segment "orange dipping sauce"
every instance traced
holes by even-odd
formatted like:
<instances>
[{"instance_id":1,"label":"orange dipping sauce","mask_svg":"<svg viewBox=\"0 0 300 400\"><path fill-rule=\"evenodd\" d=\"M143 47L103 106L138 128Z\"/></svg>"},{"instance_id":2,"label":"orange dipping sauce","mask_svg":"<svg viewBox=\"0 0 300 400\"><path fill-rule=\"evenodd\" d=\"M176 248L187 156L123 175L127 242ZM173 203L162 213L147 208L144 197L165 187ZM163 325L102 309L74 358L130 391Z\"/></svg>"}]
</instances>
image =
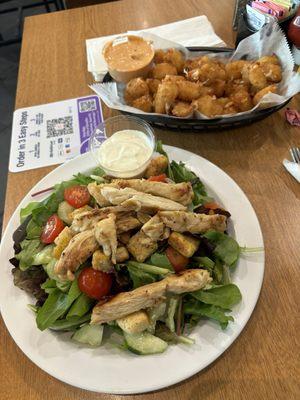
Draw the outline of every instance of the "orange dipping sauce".
<instances>
[{"instance_id":1,"label":"orange dipping sauce","mask_svg":"<svg viewBox=\"0 0 300 400\"><path fill-rule=\"evenodd\" d=\"M106 44L103 50L103 54L108 66L109 71L111 75L116 81L123 82L127 82L132 79L139 76L146 76L151 66L154 56L154 50L152 44L140 37L131 35L119 37Z\"/></svg>"}]
</instances>

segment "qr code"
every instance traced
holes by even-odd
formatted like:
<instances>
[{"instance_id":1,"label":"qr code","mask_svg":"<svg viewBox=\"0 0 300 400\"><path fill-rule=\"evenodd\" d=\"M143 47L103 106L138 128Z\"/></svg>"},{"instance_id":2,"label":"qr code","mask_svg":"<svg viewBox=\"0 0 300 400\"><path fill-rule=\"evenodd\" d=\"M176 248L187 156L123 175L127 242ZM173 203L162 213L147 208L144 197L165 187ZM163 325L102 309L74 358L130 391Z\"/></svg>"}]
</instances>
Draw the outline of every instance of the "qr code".
<instances>
[{"instance_id":1,"label":"qr code","mask_svg":"<svg viewBox=\"0 0 300 400\"><path fill-rule=\"evenodd\" d=\"M47 120L47 138L51 138L72 134L74 133L73 128L73 120L72 116L65 116L67 117L56 118L58 119Z\"/></svg>"},{"instance_id":2,"label":"qr code","mask_svg":"<svg viewBox=\"0 0 300 400\"><path fill-rule=\"evenodd\" d=\"M79 102L79 111L80 113L84 112L93 111L97 109L96 100L97 99L91 99L87 100L83 100Z\"/></svg>"}]
</instances>

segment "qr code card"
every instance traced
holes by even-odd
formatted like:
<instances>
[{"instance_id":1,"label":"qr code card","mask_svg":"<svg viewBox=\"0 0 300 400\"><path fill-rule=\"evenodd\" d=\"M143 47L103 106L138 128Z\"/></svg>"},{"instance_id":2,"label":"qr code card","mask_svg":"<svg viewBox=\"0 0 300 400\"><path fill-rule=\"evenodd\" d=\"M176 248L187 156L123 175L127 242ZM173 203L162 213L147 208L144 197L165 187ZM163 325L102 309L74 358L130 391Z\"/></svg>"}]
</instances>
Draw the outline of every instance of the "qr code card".
<instances>
[{"instance_id":1,"label":"qr code card","mask_svg":"<svg viewBox=\"0 0 300 400\"><path fill-rule=\"evenodd\" d=\"M101 105L99 98L96 96L89 96L78 98L26 108L19 109L14 112L9 169L12 172L16 172L62 163L80 154L85 153L88 149L89 138L95 129L103 120ZM104 134L102 139L105 140Z\"/></svg>"}]
</instances>

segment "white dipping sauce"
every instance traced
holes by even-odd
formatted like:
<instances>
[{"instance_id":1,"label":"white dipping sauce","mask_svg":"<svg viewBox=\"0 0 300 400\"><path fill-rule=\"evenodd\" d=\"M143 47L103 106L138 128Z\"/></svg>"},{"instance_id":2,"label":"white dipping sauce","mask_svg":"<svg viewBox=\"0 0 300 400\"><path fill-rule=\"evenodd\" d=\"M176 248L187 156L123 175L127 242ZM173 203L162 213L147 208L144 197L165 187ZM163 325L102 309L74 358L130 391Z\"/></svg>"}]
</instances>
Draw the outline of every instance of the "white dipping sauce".
<instances>
[{"instance_id":1,"label":"white dipping sauce","mask_svg":"<svg viewBox=\"0 0 300 400\"><path fill-rule=\"evenodd\" d=\"M153 150L151 145L148 139L144 133L140 131L127 129L115 132L114 134L103 142L98 151L99 160L103 168L108 170L108 172L117 172L114 176L124 177L128 177L142 173L145 168L145 164L151 157Z\"/></svg>"}]
</instances>

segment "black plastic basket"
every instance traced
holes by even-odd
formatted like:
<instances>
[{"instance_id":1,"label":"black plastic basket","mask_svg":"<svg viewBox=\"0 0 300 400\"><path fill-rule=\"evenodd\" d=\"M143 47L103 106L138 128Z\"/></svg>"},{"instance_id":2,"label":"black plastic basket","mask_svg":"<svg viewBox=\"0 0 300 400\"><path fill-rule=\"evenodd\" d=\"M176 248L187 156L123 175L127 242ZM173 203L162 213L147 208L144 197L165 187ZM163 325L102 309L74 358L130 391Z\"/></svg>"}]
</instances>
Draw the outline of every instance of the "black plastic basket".
<instances>
[{"instance_id":1,"label":"black plastic basket","mask_svg":"<svg viewBox=\"0 0 300 400\"><path fill-rule=\"evenodd\" d=\"M121 112L126 115L133 115L143 119L152 125L162 129L196 131L203 131L221 129L229 129L251 124L255 122L263 119L287 105L290 100L289 98L287 101L282 104L265 109L252 112L249 114L245 114L228 117L222 117L207 119L201 119L176 118L166 115L159 116L155 115L138 114L126 112ZM225 52L230 53L234 52L234 49L219 47L187 47L188 50L192 52L217 53L221 53ZM113 80L109 73L104 76L103 82L109 82Z\"/></svg>"}]
</instances>

